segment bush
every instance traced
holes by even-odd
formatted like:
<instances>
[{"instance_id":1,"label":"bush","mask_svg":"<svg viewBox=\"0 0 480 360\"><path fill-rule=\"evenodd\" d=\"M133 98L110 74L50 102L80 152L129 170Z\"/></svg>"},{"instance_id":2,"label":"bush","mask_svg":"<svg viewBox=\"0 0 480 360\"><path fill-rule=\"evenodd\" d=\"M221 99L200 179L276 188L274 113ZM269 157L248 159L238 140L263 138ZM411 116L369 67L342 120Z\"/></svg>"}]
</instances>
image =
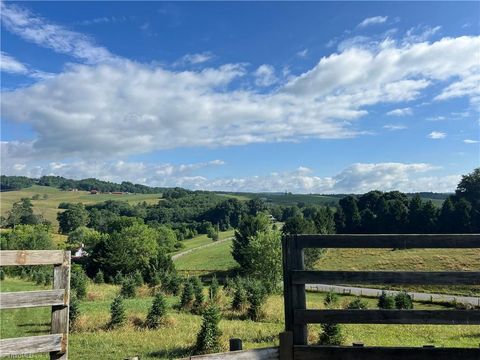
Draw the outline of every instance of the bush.
<instances>
[{"instance_id":1,"label":"bush","mask_svg":"<svg viewBox=\"0 0 480 360\"><path fill-rule=\"evenodd\" d=\"M393 296L387 295L388 294L384 291L382 291L382 293L378 301L378 307L381 309L394 309L395 307L395 299Z\"/></svg>"},{"instance_id":2,"label":"bush","mask_svg":"<svg viewBox=\"0 0 480 360\"><path fill-rule=\"evenodd\" d=\"M326 295L324 301L324 305L327 307L331 307L335 305L338 301L339 297L337 294L332 291L329 291Z\"/></svg>"},{"instance_id":3,"label":"bush","mask_svg":"<svg viewBox=\"0 0 480 360\"><path fill-rule=\"evenodd\" d=\"M43 285L45 282L45 276L43 272L39 272L35 273L35 279L36 285Z\"/></svg>"},{"instance_id":4,"label":"bush","mask_svg":"<svg viewBox=\"0 0 480 360\"><path fill-rule=\"evenodd\" d=\"M341 326L338 324L321 324L322 331L319 338L319 345L340 345L343 343L344 339Z\"/></svg>"},{"instance_id":5,"label":"bush","mask_svg":"<svg viewBox=\"0 0 480 360\"><path fill-rule=\"evenodd\" d=\"M120 292L120 295L125 298L134 298L136 295L136 284L134 278L130 277L128 277L123 281Z\"/></svg>"},{"instance_id":6,"label":"bush","mask_svg":"<svg viewBox=\"0 0 480 360\"><path fill-rule=\"evenodd\" d=\"M103 284L105 282L104 277L104 273L100 270L99 269L94 278L94 282L97 284Z\"/></svg>"},{"instance_id":7,"label":"bush","mask_svg":"<svg viewBox=\"0 0 480 360\"><path fill-rule=\"evenodd\" d=\"M192 304L194 297L194 292L192 284L190 281L186 281L184 285L181 297L180 306L181 308L186 309L190 308Z\"/></svg>"},{"instance_id":8,"label":"bush","mask_svg":"<svg viewBox=\"0 0 480 360\"><path fill-rule=\"evenodd\" d=\"M83 299L86 297L87 293L87 284L88 278L83 269L80 265L76 264L75 263L72 267L71 278L71 289L75 291L78 298L79 299Z\"/></svg>"},{"instance_id":9,"label":"bush","mask_svg":"<svg viewBox=\"0 0 480 360\"><path fill-rule=\"evenodd\" d=\"M265 288L263 284L258 280L250 280L247 285L247 298L249 303L249 307L247 313L248 317L256 322L260 317L261 307L267 297L267 293Z\"/></svg>"},{"instance_id":10,"label":"bush","mask_svg":"<svg viewBox=\"0 0 480 360\"><path fill-rule=\"evenodd\" d=\"M214 276L211 281L211 283L209 289L209 299L213 301L215 301L218 299L219 291L219 284L217 278Z\"/></svg>"},{"instance_id":11,"label":"bush","mask_svg":"<svg viewBox=\"0 0 480 360\"><path fill-rule=\"evenodd\" d=\"M395 301L395 307L398 309L413 309L413 302L411 297L404 291L397 294L394 299Z\"/></svg>"},{"instance_id":12,"label":"bush","mask_svg":"<svg viewBox=\"0 0 480 360\"><path fill-rule=\"evenodd\" d=\"M69 313L70 329L73 329L80 314L79 301L75 291L72 291L71 293Z\"/></svg>"},{"instance_id":13,"label":"bush","mask_svg":"<svg viewBox=\"0 0 480 360\"><path fill-rule=\"evenodd\" d=\"M113 329L114 328L119 327L125 324L126 318L125 309L123 301L123 297L119 294L113 301L110 308L111 318L109 324L109 328Z\"/></svg>"},{"instance_id":14,"label":"bush","mask_svg":"<svg viewBox=\"0 0 480 360\"><path fill-rule=\"evenodd\" d=\"M346 308L347 309L351 310L358 309L367 309L367 304L359 297L357 297L349 303Z\"/></svg>"},{"instance_id":15,"label":"bush","mask_svg":"<svg viewBox=\"0 0 480 360\"><path fill-rule=\"evenodd\" d=\"M220 342L221 332L219 328L220 317L220 313L217 307L211 304L204 312L200 332L198 333L195 348L195 354L201 354L217 352L221 351L221 346Z\"/></svg>"},{"instance_id":16,"label":"bush","mask_svg":"<svg viewBox=\"0 0 480 360\"><path fill-rule=\"evenodd\" d=\"M124 283L124 278L121 272L122 271L117 271L117 272L114 278L113 279L113 283L116 285L122 285L123 281Z\"/></svg>"},{"instance_id":17,"label":"bush","mask_svg":"<svg viewBox=\"0 0 480 360\"><path fill-rule=\"evenodd\" d=\"M154 329L160 326L162 320L166 314L166 300L164 296L161 292L157 292L155 296L151 307L148 313L146 321L146 327Z\"/></svg>"}]
</instances>

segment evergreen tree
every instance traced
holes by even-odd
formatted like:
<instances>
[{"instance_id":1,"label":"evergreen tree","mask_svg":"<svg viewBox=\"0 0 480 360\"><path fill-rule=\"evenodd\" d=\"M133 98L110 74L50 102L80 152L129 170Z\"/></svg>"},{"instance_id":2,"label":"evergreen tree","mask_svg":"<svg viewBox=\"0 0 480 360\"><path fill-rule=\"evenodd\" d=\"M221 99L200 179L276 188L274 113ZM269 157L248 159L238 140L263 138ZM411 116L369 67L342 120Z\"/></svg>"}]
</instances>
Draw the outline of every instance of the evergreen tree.
<instances>
[{"instance_id":1,"label":"evergreen tree","mask_svg":"<svg viewBox=\"0 0 480 360\"><path fill-rule=\"evenodd\" d=\"M71 289L75 290L78 299L83 299L86 297L87 293L87 286L88 278L83 269L80 265L76 264L74 264L71 269L71 279L70 286L71 284Z\"/></svg>"},{"instance_id":2,"label":"evergreen tree","mask_svg":"<svg viewBox=\"0 0 480 360\"><path fill-rule=\"evenodd\" d=\"M216 276L213 276L209 289L209 299L215 302L218 298L219 292L219 284L217 279Z\"/></svg>"},{"instance_id":3,"label":"evergreen tree","mask_svg":"<svg viewBox=\"0 0 480 360\"><path fill-rule=\"evenodd\" d=\"M446 233L455 233L454 215L453 217L454 211L454 206L452 202L452 197L448 197L443 203L439 217L439 222L438 222L440 230L439 232Z\"/></svg>"},{"instance_id":4,"label":"evergreen tree","mask_svg":"<svg viewBox=\"0 0 480 360\"><path fill-rule=\"evenodd\" d=\"M123 298L120 294L113 301L111 305L110 311L111 315L111 319L109 324L109 328L113 329L121 326L125 324L126 320L126 316Z\"/></svg>"},{"instance_id":5,"label":"evergreen tree","mask_svg":"<svg viewBox=\"0 0 480 360\"><path fill-rule=\"evenodd\" d=\"M138 287L143 285L143 277L140 271L138 270L134 273L133 277L135 284Z\"/></svg>"},{"instance_id":6,"label":"evergreen tree","mask_svg":"<svg viewBox=\"0 0 480 360\"><path fill-rule=\"evenodd\" d=\"M219 324L221 316L219 311L217 307L213 305L209 305L204 312L200 332L198 333L195 348L195 354L203 354L217 352L221 351L221 344L220 342L221 332L219 328Z\"/></svg>"},{"instance_id":7,"label":"evergreen tree","mask_svg":"<svg viewBox=\"0 0 480 360\"><path fill-rule=\"evenodd\" d=\"M265 288L261 282L257 280L249 280L247 286L247 298L249 303L249 307L247 313L248 317L256 322L260 318L261 308L267 296L267 292L266 292Z\"/></svg>"},{"instance_id":8,"label":"evergreen tree","mask_svg":"<svg viewBox=\"0 0 480 360\"><path fill-rule=\"evenodd\" d=\"M194 302L194 306L197 310L201 308L202 307L205 300L203 292L203 285L201 281L198 277L193 277L191 280L192 285L195 299Z\"/></svg>"},{"instance_id":9,"label":"evergreen tree","mask_svg":"<svg viewBox=\"0 0 480 360\"><path fill-rule=\"evenodd\" d=\"M319 338L319 345L340 345L343 343L344 339L341 326L338 324L321 324L322 331Z\"/></svg>"},{"instance_id":10,"label":"evergreen tree","mask_svg":"<svg viewBox=\"0 0 480 360\"><path fill-rule=\"evenodd\" d=\"M409 295L404 291L399 293L395 296L395 307L398 309L413 309L413 302L411 296Z\"/></svg>"},{"instance_id":11,"label":"evergreen tree","mask_svg":"<svg viewBox=\"0 0 480 360\"><path fill-rule=\"evenodd\" d=\"M152 305L147 315L146 324L148 328L158 328L160 325L163 318L165 317L167 308L166 300L164 296L161 292L157 292L152 303Z\"/></svg>"},{"instance_id":12,"label":"evergreen tree","mask_svg":"<svg viewBox=\"0 0 480 360\"><path fill-rule=\"evenodd\" d=\"M244 285L243 281L239 278L237 278L234 284L233 298L232 302L232 306L233 310L238 310L236 311L242 310L245 306L247 302L247 292L244 286Z\"/></svg>"},{"instance_id":13,"label":"evergreen tree","mask_svg":"<svg viewBox=\"0 0 480 360\"><path fill-rule=\"evenodd\" d=\"M346 309L352 310L357 309L367 309L367 304L359 297L355 297L355 299L350 302L347 306Z\"/></svg>"},{"instance_id":14,"label":"evergreen tree","mask_svg":"<svg viewBox=\"0 0 480 360\"><path fill-rule=\"evenodd\" d=\"M104 274L102 270L98 270L94 278L94 282L97 284L103 284L105 282L104 279Z\"/></svg>"},{"instance_id":15,"label":"evergreen tree","mask_svg":"<svg viewBox=\"0 0 480 360\"><path fill-rule=\"evenodd\" d=\"M80 314L80 306L78 298L74 290L73 292L72 290L71 295L69 307L69 313L70 329L74 329L75 327L76 322Z\"/></svg>"},{"instance_id":16,"label":"evergreen tree","mask_svg":"<svg viewBox=\"0 0 480 360\"><path fill-rule=\"evenodd\" d=\"M392 296L386 295L388 294L384 291L382 291L382 293L378 301L378 307L381 309L395 309L395 298Z\"/></svg>"},{"instance_id":17,"label":"evergreen tree","mask_svg":"<svg viewBox=\"0 0 480 360\"><path fill-rule=\"evenodd\" d=\"M117 271L117 272L113 280L113 283L116 285L122 285L122 284L124 280L124 278L121 272L122 271Z\"/></svg>"},{"instance_id":18,"label":"evergreen tree","mask_svg":"<svg viewBox=\"0 0 480 360\"><path fill-rule=\"evenodd\" d=\"M43 285L45 281L45 276L43 272L40 271L36 273L36 285Z\"/></svg>"},{"instance_id":19,"label":"evergreen tree","mask_svg":"<svg viewBox=\"0 0 480 360\"><path fill-rule=\"evenodd\" d=\"M120 294L121 294L123 298L134 298L136 295L136 284L135 279L131 277L128 277L124 279L124 280L121 287Z\"/></svg>"},{"instance_id":20,"label":"evergreen tree","mask_svg":"<svg viewBox=\"0 0 480 360\"><path fill-rule=\"evenodd\" d=\"M469 233L471 230L471 215L472 207L470 203L466 199L462 198L456 202L454 206L453 221L456 227L456 232L461 233Z\"/></svg>"},{"instance_id":21,"label":"evergreen tree","mask_svg":"<svg viewBox=\"0 0 480 360\"><path fill-rule=\"evenodd\" d=\"M329 291L326 295L324 301L324 305L329 308L333 306L338 302L339 296L335 293L333 291Z\"/></svg>"},{"instance_id":22,"label":"evergreen tree","mask_svg":"<svg viewBox=\"0 0 480 360\"><path fill-rule=\"evenodd\" d=\"M194 298L194 292L192 284L190 281L186 281L184 285L181 297L180 306L182 308L186 309L190 308L193 302Z\"/></svg>"}]
</instances>

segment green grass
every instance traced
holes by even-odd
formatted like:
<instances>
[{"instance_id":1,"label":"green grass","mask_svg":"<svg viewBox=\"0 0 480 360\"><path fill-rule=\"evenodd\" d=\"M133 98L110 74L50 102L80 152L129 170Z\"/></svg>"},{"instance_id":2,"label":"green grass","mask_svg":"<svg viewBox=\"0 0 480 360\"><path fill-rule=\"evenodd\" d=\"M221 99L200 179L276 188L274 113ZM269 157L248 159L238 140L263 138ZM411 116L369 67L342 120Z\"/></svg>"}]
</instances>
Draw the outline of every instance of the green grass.
<instances>
[{"instance_id":1,"label":"green grass","mask_svg":"<svg viewBox=\"0 0 480 360\"><path fill-rule=\"evenodd\" d=\"M206 233L201 235L195 236L194 238L181 241L181 244L184 246L173 254L185 251L205 245L213 243L213 241L210 237L209 239ZM219 232L219 240L221 240L225 239L234 235L234 230L227 230L229 231Z\"/></svg>"},{"instance_id":2,"label":"green grass","mask_svg":"<svg viewBox=\"0 0 480 360\"><path fill-rule=\"evenodd\" d=\"M175 260L175 265L178 270L228 270L238 266L231 254L232 240L230 240L213 246L201 249L185 255Z\"/></svg>"},{"instance_id":3,"label":"green grass","mask_svg":"<svg viewBox=\"0 0 480 360\"><path fill-rule=\"evenodd\" d=\"M151 204L158 203L161 194L136 194L120 195L104 194L92 195L88 192L84 191L73 192L69 191L63 191L57 188L45 186L32 185L32 187L23 189L18 191L0 192L0 203L1 215L5 216L12 207L14 203L25 197L30 198L36 194L40 194L41 199L44 194L48 195L48 199L32 200L33 208L35 213L43 215L47 220L51 221L55 230L58 226L56 218L58 211L63 211L58 209L58 204L62 202L92 204L110 200L117 200L126 201L130 203L136 203L145 201Z\"/></svg>"},{"instance_id":4,"label":"green grass","mask_svg":"<svg viewBox=\"0 0 480 360\"><path fill-rule=\"evenodd\" d=\"M120 359L136 355L148 360L165 359L188 356L201 324L201 316L171 309L180 300L172 295L167 298L169 309L165 326L157 330L145 330L142 325L152 300L147 287L142 288L137 298L126 300L128 324L122 328L110 331L105 326L109 320L109 307L112 300L119 290L117 286L89 284L87 300L80 302L81 314L76 329L70 334L70 358L77 360L100 358L107 360ZM431 326L409 325L344 325L345 343L362 342L368 345L381 345L385 346L402 345L421 346L425 344L433 344L437 346L477 347L480 340L480 326ZM220 326L223 333L222 342L226 350L229 338L238 337L242 339L246 349L278 345L278 334L283 328L283 298L279 295L273 295L268 298L263 307L264 316L259 323L243 319L241 314L229 310L230 299L223 293L220 300L223 316ZM39 335L50 332L50 310L46 308L28 309L2 310L1 332L2 338ZM1 291L35 290L42 287L17 279L8 278L1 283ZM307 293L307 308L323 308L324 294L316 293ZM309 341L313 344L318 338L319 326L309 326ZM439 305L421 304L415 303L417 309L438 309ZM342 296L336 307L342 307L354 298L347 296ZM369 307L373 308L377 305L375 299L365 299ZM48 355L27 357L29 359L47 359Z\"/></svg>"}]
</instances>

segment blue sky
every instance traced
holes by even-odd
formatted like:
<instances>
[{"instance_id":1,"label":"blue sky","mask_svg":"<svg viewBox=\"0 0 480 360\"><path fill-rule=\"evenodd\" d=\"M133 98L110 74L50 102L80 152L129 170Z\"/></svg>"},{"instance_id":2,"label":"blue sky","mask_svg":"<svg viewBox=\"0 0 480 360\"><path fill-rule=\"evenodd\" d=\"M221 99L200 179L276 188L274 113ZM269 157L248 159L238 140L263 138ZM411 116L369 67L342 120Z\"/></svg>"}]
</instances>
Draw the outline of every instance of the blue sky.
<instances>
[{"instance_id":1,"label":"blue sky","mask_svg":"<svg viewBox=\"0 0 480 360\"><path fill-rule=\"evenodd\" d=\"M116 182L125 180L160 186L182 186L194 189L245 191L287 191L309 193L362 192L374 189L412 191L453 191L460 177L479 165L480 47L479 2L305 2L208 2L2 2L1 74L2 174L36 176L52 174L76 178L95 177Z\"/></svg>"}]
</instances>

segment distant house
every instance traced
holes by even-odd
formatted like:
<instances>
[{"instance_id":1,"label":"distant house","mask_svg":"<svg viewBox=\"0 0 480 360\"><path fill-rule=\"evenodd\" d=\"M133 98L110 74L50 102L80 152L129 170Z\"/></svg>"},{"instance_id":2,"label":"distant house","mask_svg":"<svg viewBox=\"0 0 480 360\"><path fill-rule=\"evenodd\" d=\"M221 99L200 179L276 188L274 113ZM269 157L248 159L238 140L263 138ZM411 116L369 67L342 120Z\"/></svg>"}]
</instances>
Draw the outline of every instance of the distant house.
<instances>
[{"instance_id":1,"label":"distant house","mask_svg":"<svg viewBox=\"0 0 480 360\"><path fill-rule=\"evenodd\" d=\"M88 254L84 249L84 244L82 243L80 247L81 248L75 249L77 250L72 251L72 258L74 259L78 259L83 257L88 256Z\"/></svg>"},{"instance_id":2,"label":"distant house","mask_svg":"<svg viewBox=\"0 0 480 360\"><path fill-rule=\"evenodd\" d=\"M90 189L90 194L95 195L96 195L98 194L98 190L92 189L91 191Z\"/></svg>"},{"instance_id":3,"label":"distant house","mask_svg":"<svg viewBox=\"0 0 480 360\"><path fill-rule=\"evenodd\" d=\"M111 192L111 194L116 195L122 195L125 193L121 192Z\"/></svg>"}]
</instances>

